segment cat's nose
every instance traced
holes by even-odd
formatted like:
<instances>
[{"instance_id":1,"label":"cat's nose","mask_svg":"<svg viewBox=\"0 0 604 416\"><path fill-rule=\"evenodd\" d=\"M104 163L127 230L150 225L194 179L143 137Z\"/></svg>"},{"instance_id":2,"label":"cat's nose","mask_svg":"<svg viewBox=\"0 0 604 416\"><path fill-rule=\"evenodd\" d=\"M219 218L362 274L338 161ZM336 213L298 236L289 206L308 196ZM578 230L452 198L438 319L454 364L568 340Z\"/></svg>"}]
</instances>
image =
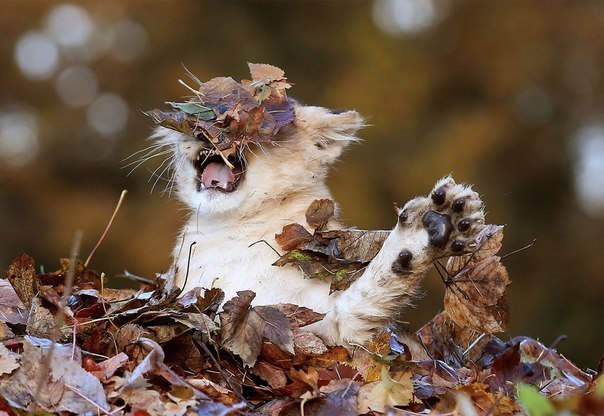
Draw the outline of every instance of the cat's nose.
<instances>
[{"instance_id":1,"label":"cat's nose","mask_svg":"<svg viewBox=\"0 0 604 416\"><path fill-rule=\"evenodd\" d=\"M196 137L200 142L202 146L201 150L212 149L215 147L210 143L209 139L202 133L200 132L196 134Z\"/></svg>"}]
</instances>

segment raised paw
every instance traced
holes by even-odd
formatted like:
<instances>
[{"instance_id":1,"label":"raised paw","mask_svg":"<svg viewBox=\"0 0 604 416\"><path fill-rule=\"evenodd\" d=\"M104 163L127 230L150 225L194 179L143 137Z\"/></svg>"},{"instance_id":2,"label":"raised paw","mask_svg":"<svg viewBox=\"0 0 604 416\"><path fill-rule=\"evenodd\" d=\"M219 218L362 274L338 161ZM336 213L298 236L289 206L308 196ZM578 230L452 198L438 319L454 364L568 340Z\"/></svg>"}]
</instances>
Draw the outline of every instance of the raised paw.
<instances>
[{"instance_id":1,"label":"raised paw","mask_svg":"<svg viewBox=\"0 0 604 416\"><path fill-rule=\"evenodd\" d=\"M421 257L421 263L452 255L461 255L472 251L476 245L475 237L484 225L483 204L477 193L472 190L470 186L457 184L450 176L438 181L429 196L416 198L408 202L402 209L398 209L398 224L394 231L400 234L403 245L399 256L393 266L393 271L399 271L410 268L414 257ZM424 247L418 247L418 243Z\"/></svg>"}]
</instances>

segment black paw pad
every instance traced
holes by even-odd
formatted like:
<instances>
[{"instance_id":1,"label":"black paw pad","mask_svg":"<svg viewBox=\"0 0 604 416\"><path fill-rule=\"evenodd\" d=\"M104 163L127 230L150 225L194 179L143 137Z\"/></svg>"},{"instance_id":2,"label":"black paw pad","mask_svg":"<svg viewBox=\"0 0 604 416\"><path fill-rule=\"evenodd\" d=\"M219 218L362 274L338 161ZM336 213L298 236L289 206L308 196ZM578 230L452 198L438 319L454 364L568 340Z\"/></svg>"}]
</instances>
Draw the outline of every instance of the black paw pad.
<instances>
[{"instance_id":1,"label":"black paw pad","mask_svg":"<svg viewBox=\"0 0 604 416\"><path fill-rule=\"evenodd\" d=\"M462 232L464 232L468 230L469 229L471 224L469 220L465 219L462 219L458 224L458 230Z\"/></svg>"},{"instance_id":2,"label":"black paw pad","mask_svg":"<svg viewBox=\"0 0 604 416\"><path fill-rule=\"evenodd\" d=\"M434 211L429 211L422 217L422 222L428 232L430 244L440 248L444 247L448 241L453 228L451 221L450 216L445 214L441 214Z\"/></svg>"},{"instance_id":3,"label":"black paw pad","mask_svg":"<svg viewBox=\"0 0 604 416\"><path fill-rule=\"evenodd\" d=\"M456 241L458 240L452 242L451 247L452 252L457 253L461 252L464 248L464 244L460 241Z\"/></svg>"},{"instance_id":4,"label":"black paw pad","mask_svg":"<svg viewBox=\"0 0 604 416\"><path fill-rule=\"evenodd\" d=\"M399 254L397 258L392 265L392 271L396 274L400 275L401 274L408 273L410 270L411 262L413 257L412 253L408 250L404 248Z\"/></svg>"},{"instance_id":5,"label":"black paw pad","mask_svg":"<svg viewBox=\"0 0 604 416\"><path fill-rule=\"evenodd\" d=\"M398 217L399 221L400 224L404 224L407 222L408 218L408 212L405 210L403 210L399 215Z\"/></svg>"},{"instance_id":6,"label":"black paw pad","mask_svg":"<svg viewBox=\"0 0 604 416\"><path fill-rule=\"evenodd\" d=\"M441 186L432 193L431 198L435 205L439 206L444 204L446 197L446 191L444 186Z\"/></svg>"},{"instance_id":7,"label":"black paw pad","mask_svg":"<svg viewBox=\"0 0 604 416\"><path fill-rule=\"evenodd\" d=\"M462 212L465 204L465 199L460 198L455 200L452 205L452 208L454 212L458 213Z\"/></svg>"}]
</instances>

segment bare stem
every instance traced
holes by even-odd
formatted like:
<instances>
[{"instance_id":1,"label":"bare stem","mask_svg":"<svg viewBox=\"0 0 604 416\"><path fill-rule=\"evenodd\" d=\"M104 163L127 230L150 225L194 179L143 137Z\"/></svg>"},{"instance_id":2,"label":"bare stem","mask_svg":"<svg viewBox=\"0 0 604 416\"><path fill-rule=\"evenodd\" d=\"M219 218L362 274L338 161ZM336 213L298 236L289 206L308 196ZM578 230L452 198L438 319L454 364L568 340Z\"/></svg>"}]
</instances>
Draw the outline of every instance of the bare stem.
<instances>
[{"instance_id":1,"label":"bare stem","mask_svg":"<svg viewBox=\"0 0 604 416\"><path fill-rule=\"evenodd\" d=\"M127 190L123 190L121 194L115 209L112 215L108 224L96 245L93 249L84 263L84 267L88 267L89 263L96 252L103 242L110 229L115 218L127 193Z\"/></svg>"},{"instance_id":2,"label":"bare stem","mask_svg":"<svg viewBox=\"0 0 604 416\"><path fill-rule=\"evenodd\" d=\"M30 414L36 411L39 401L41 390L49 374L51 362L57 340L61 337L61 329L65 320L67 302L71 295L75 276L77 256L80 248L82 237L82 231L78 230L75 234L72 244L70 255L70 262L64 285L65 289L63 294L59 303L59 309L55 316L54 323L54 327L51 333L51 345L47 352L43 357L43 361L36 382L36 386L32 402L30 406Z\"/></svg>"}]
</instances>

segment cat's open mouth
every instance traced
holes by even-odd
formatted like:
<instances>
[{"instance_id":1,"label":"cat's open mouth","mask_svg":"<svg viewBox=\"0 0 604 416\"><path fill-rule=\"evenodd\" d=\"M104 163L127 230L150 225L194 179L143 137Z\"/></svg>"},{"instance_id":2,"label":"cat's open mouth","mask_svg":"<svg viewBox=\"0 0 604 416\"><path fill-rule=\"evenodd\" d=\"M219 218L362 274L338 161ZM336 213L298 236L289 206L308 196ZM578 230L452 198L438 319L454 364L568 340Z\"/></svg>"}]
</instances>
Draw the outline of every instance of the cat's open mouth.
<instances>
[{"instance_id":1,"label":"cat's open mouth","mask_svg":"<svg viewBox=\"0 0 604 416\"><path fill-rule=\"evenodd\" d=\"M207 189L212 189L224 192L232 192L236 190L238 186L242 181L245 175L244 161L237 151L227 157L228 162L233 166L228 166L223 158L217 150L206 150L200 152L194 164L197 173L195 181L198 192Z\"/></svg>"}]
</instances>

